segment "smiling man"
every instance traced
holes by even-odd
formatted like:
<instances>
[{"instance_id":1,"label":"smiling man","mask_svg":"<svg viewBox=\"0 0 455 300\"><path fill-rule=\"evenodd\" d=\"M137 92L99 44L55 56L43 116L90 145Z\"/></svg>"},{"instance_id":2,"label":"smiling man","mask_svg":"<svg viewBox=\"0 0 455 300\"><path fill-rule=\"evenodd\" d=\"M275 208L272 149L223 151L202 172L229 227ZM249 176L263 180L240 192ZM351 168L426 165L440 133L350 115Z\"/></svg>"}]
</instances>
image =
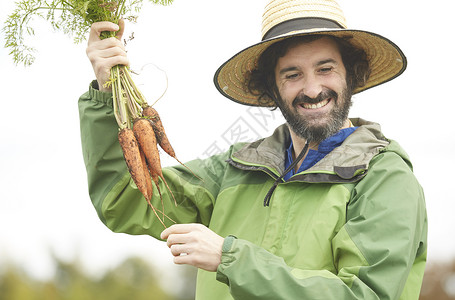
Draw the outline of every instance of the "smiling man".
<instances>
[{"instance_id":1,"label":"smiling man","mask_svg":"<svg viewBox=\"0 0 455 300\"><path fill-rule=\"evenodd\" d=\"M276 101L290 127L291 138L294 142L294 153L301 153L295 149L304 141L310 141L314 143L311 147L316 148L319 143L334 134L339 130L350 126L348 115L351 104L351 91L348 91L346 80L346 70L336 42L330 38L324 37L317 40L306 43L302 41L298 44L288 48L284 56L279 58L275 70L275 83L277 87ZM286 49L285 45L281 45L281 49ZM299 143L295 141L303 140Z\"/></svg>"},{"instance_id":2,"label":"smiling man","mask_svg":"<svg viewBox=\"0 0 455 300\"><path fill-rule=\"evenodd\" d=\"M170 226L164 230L131 179L117 142L117 129L112 109L112 92L102 86L109 77L109 69L116 64L129 64L120 39L122 31L118 33L118 39L100 40L99 35L102 31L117 31L119 26L109 23L93 24L87 51L97 78L79 101L82 144L88 174L90 197L101 219L112 231L133 234L146 234L167 242L176 264L188 264L198 268L196 299L338 299L418 299L426 261L427 237L427 220L423 191L412 171L412 165L407 155L398 143L385 137L376 123L348 118L352 95L394 79L406 69L406 58L398 46L380 35L360 30L347 29L342 11L336 2L331 0L271 0L264 12L262 41L237 53L217 70L213 81L221 94L234 101L245 105L280 108L287 122L276 129L272 136L250 143L236 143L228 151L204 160L196 160L186 163L203 181L181 166L164 168L163 173L177 200L177 207L170 195L163 193L166 214L179 224L164 220ZM157 207L162 206L160 196L156 192L151 202Z\"/></svg>"}]
</instances>

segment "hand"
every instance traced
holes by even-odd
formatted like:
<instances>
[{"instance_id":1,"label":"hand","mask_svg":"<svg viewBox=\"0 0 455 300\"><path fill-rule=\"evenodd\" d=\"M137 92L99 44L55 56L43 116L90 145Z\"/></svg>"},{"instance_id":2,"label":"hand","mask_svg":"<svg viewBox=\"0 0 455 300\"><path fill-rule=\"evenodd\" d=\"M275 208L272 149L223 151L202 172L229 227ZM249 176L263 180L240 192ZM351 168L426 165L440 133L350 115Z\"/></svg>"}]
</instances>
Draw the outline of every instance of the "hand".
<instances>
[{"instance_id":1,"label":"hand","mask_svg":"<svg viewBox=\"0 0 455 300\"><path fill-rule=\"evenodd\" d=\"M104 83L108 81L110 77L110 69L116 65L129 65L129 63L124 46L121 40L124 30L124 21L120 19L119 25L109 22L99 22L92 24L88 41L88 47L87 45L86 53L92 65L98 84L100 91L110 91L112 88L104 88ZM99 35L104 31L118 31L114 37L101 40Z\"/></svg>"},{"instance_id":2,"label":"hand","mask_svg":"<svg viewBox=\"0 0 455 300\"><path fill-rule=\"evenodd\" d=\"M161 238L165 240L167 239L167 244L174 256L174 264L187 264L209 271L215 272L221 262L222 246L224 242L224 238L220 236L205 226L200 224L175 224L164 230L161 234Z\"/></svg>"}]
</instances>

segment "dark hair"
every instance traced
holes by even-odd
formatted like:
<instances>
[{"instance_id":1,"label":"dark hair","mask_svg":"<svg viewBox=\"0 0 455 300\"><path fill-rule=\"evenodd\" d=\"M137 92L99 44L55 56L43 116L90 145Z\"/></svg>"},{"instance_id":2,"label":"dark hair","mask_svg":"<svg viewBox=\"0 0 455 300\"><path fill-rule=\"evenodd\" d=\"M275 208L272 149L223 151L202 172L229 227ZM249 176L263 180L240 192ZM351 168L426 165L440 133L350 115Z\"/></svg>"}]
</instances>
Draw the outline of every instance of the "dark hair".
<instances>
[{"instance_id":1,"label":"dark hair","mask_svg":"<svg viewBox=\"0 0 455 300\"><path fill-rule=\"evenodd\" d=\"M258 61L257 68L250 72L245 81L245 85L248 91L254 95L258 96L258 102L268 106L275 98L278 93L275 81L275 76L274 72L278 59L284 56L288 50L290 48L301 43L306 43L314 41L323 37L329 37L335 41L339 49L346 72L347 87L352 93L356 88L364 86L371 72L366 53L363 49L355 48L349 41L352 37L348 36L344 37L337 37L326 35L309 35L303 36L291 37L275 43L270 46L263 52Z\"/></svg>"}]
</instances>

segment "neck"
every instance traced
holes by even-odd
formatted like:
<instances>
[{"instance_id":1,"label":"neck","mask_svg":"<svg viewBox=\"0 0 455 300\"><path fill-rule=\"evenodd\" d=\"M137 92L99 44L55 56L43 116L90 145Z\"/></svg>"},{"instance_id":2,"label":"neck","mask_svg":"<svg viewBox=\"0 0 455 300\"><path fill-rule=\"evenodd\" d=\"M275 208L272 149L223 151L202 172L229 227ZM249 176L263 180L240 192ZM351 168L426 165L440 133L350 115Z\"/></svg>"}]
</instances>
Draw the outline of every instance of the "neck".
<instances>
[{"instance_id":1,"label":"neck","mask_svg":"<svg viewBox=\"0 0 455 300\"><path fill-rule=\"evenodd\" d=\"M307 141L299 136L290 128L289 127L293 145L293 159L295 159L300 153L303 149ZM310 141L309 144L309 149L316 150L317 150L319 146L319 142L314 142ZM341 130L342 129L351 127L351 123L349 119L346 119L343 125L340 129ZM307 154L305 154L301 160L297 164L294 170L298 170L303 162Z\"/></svg>"}]
</instances>

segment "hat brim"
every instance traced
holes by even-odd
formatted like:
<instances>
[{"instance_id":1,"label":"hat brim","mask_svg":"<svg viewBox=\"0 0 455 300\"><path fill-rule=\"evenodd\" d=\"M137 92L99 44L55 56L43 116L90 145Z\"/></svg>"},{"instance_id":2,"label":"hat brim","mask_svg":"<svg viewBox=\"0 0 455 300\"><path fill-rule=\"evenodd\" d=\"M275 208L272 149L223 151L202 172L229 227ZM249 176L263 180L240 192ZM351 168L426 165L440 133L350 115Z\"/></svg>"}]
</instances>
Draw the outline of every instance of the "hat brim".
<instances>
[{"instance_id":1,"label":"hat brim","mask_svg":"<svg viewBox=\"0 0 455 300\"><path fill-rule=\"evenodd\" d=\"M401 75L405 70L407 65L407 61L404 54L398 46L388 39L377 34L361 30L343 29L319 29L317 30L304 30L292 32L260 42L241 51L235 55L219 67L214 76L214 83L219 92L228 98L236 102L246 105L253 106L272 107L276 104L270 99L264 99L258 100L258 96L250 93L245 85L245 79L246 75L257 67L257 62L262 53L271 45L284 39L297 36L312 35L326 35L338 37L350 37L349 41L356 47L365 50L371 69L371 73L368 80L365 85L354 90L353 93L355 94L389 81Z\"/></svg>"}]
</instances>

